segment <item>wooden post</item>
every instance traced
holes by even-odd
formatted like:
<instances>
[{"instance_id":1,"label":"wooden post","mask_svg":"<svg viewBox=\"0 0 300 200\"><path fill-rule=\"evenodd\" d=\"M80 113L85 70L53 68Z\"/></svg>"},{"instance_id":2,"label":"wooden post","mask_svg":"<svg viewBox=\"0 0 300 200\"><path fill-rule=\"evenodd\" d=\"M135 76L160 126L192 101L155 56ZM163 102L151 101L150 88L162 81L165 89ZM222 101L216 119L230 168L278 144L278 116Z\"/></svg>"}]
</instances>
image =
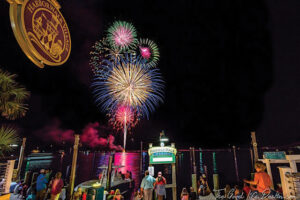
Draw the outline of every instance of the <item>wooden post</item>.
<instances>
[{"instance_id":1,"label":"wooden post","mask_svg":"<svg viewBox=\"0 0 300 200\"><path fill-rule=\"evenodd\" d=\"M69 195L68 199L71 199L73 194L74 186L76 171L77 162L78 148L80 138L78 134L75 134L75 139L73 149L73 156L71 170L70 178L69 189Z\"/></svg>"},{"instance_id":2,"label":"wooden post","mask_svg":"<svg viewBox=\"0 0 300 200\"><path fill-rule=\"evenodd\" d=\"M196 166L195 155L195 151L194 147L191 148L192 152L192 186L194 189L194 191L197 191L197 171Z\"/></svg>"},{"instance_id":3,"label":"wooden post","mask_svg":"<svg viewBox=\"0 0 300 200\"><path fill-rule=\"evenodd\" d=\"M10 192L10 187L13 174L13 172L15 160L7 160L7 163L4 176L5 180L4 185L3 183L4 194Z\"/></svg>"},{"instance_id":4,"label":"wooden post","mask_svg":"<svg viewBox=\"0 0 300 200\"><path fill-rule=\"evenodd\" d=\"M190 156L190 164L191 174L193 174L193 158L192 151L192 147L189 148Z\"/></svg>"},{"instance_id":5,"label":"wooden post","mask_svg":"<svg viewBox=\"0 0 300 200\"><path fill-rule=\"evenodd\" d=\"M271 188L274 189L273 179L272 174L271 168L270 161L269 159L264 159L265 165L266 163L267 172L270 177L271 183Z\"/></svg>"},{"instance_id":6,"label":"wooden post","mask_svg":"<svg viewBox=\"0 0 300 200\"><path fill-rule=\"evenodd\" d=\"M200 174L204 174L203 163L203 155L202 150L200 147L199 150L200 154L199 152L200 160Z\"/></svg>"},{"instance_id":7,"label":"wooden post","mask_svg":"<svg viewBox=\"0 0 300 200\"><path fill-rule=\"evenodd\" d=\"M176 187L177 189L176 176L176 167L175 163L172 163L172 183L173 187L172 188L172 192L173 200L177 200L177 194Z\"/></svg>"},{"instance_id":8,"label":"wooden post","mask_svg":"<svg viewBox=\"0 0 300 200\"><path fill-rule=\"evenodd\" d=\"M213 173L216 174L218 173L217 170L216 155L216 154L217 153L213 152Z\"/></svg>"},{"instance_id":9,"label":"wooden post","mask_svg":"<svg viewBox=\"0 0 300 200\"><path fill-rule=\"evenodd\" d=\"M252 171L254 171L254 161L253 158L254 160L253 155L253 151L250 147L249 150L250 154L251 162Z\"/></svg>"},{"instance_id":10,"label":"wooden post","mask_svg":"<svg viewBox=\"0 0 300 200\"><path fill-rule=\"evenodd\" d=\"M111 175L112 171L113 159L114 153L111 153L109 156L109 160L107 173L106 188L107 191L110 191L111 183ZM125 153L124 151L123 153Z\"/></svg>"},{"instance_id":11,"label":"wooden post","mask_svg":"<svg viewBox=\"0 0 300 200\"><path fill-rule=\"evenodd\" d=\"M297 165L295 160L289 160L290 168L291 168L293 173L297 173Z\"/></svg>"},{"instance_id":12,"label":"wooden post","mask_svg":"<svg viewBox=\"0 0 300 200\"><path fill-rule=\"evenodd\" d=\"M234 145L233 147L234 161L235 165L236 179L238 183L239 181L239 177L238 168L237 159L236 152L236 148Z\"/></svg>"},{"instance_id":13,"label":"wooden post","mask_svg":"<svg viewBox=\"0 0 300 200\"><path fill-rule=\"evenodd\" d=\"M215 195L219 193L216 192L219 190L219 179L217 167L216 158L216 154L217 153L213 152L213 179L214 189Z\"/></svg>"},{"instance_id":14,"label":"wooden post","mask_svg":"<svg viewBox=\"0 0 300 200\"><path fill-rule=\"evenodd\" d=\"M192 152L193 166L193 173L196 174L197 174L196 164L195 157L195 150L193 146L192 148Z\"/></svg>"},{"instance_id":15,"label":"wooden post","mask_svg":"<svg viewBox=\"0 0 300 200\"><path fill-rule=\"evenodd\" d=\"M258 155L257 143L256 139L256 135L255 131L252 131L251 133L252 143L254 154L254 162L258 161L259 156Z\"/></svg>"},{"instance_id":16,"label":"wooden post","mask_svg":"<svg viewBox=\"0 0 300 200\"><path fill-rule=\"evenodd\" d=\"M22 140L22 145L20 149L19 159L17 169L17 179L20 179L20 176L22 168L22 164L24 159L24 155L26 142L26 138L24 137Z\"/></svg>"}]
</instances>

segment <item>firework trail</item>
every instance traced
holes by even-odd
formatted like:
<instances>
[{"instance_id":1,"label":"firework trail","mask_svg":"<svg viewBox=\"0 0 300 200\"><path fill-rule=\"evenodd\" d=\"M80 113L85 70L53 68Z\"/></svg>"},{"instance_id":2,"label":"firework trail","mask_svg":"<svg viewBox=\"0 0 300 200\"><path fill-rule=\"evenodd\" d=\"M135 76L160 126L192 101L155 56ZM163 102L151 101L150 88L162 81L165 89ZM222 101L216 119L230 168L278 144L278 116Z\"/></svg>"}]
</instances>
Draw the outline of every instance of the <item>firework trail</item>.
<instances>
[{"instance_id":1,"label":"firework trail","mask_svg":"<svg viewBox=\"0 0 300 200\"><path fill-rule=\"evenodd\" d=\"M130 129L136 125L139 119L138 118L136 113L132 108L128 106L121 105L117 107L117 108L111 115L110 124L112 124L114 128L118 130L123 129L124 138L123 144L123 148L126 149L126 144L127 132L131 130Z\"/></svg>"}]
</instances>

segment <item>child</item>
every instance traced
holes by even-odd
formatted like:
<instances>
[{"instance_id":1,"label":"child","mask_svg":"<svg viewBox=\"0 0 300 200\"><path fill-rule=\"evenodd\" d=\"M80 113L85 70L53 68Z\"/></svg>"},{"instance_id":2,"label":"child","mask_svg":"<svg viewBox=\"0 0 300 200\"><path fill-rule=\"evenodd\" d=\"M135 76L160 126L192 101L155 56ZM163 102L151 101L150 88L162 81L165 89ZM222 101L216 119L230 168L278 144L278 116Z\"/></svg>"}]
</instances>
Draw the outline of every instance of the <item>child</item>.
<instances>
[{"instance_id":1,"label":"child","mask_svg":"<svg viewBox=\"0 0 300 200\"><path fill-rule=\"evenodd\" d=\"M113 200L121 200L123 197L121 194L119 189L116 189L115 196L114 194Z\"/></svg>"},{"instance_id":2,"label":"child","mask_svg":"<svg viewBox=\"0 0 300 200\"><path fill-rule=\"evenodd\" d=\"M188 193L186 188L183 188L181 194L181 200L189 200L189 193Z\"/></svg>"},{"instance_id":3,"label":"child","mask_svg":"<svg viewBox=\"0 0 300 200\"><path fill-rule=\"evenodd\" d=\"M87 194L84 190L82 194L82 200L86 200L87 198Z\"/></svg>"},{"instance_id":4,"label":"child","mask_svg":"<svg viewBox=\"0 0 300 200\"><path fill-rule=\"evenodd\" d=\"M271 185L271 181L270 177L265 171L266 168L263 162L259 161L258 160L255 164L255 168L256 172L253 181L245 180L243 181L251 185L255 185L256 187L255 195L254 193L253 196L261 197L266 196L271 193L271 188L270 190Z\"/></svg>"},{"instance_id":5,"label":"child","mask_svg":"<svg viewBox=\"0 0 300 200\"><path fill-rule=\"evenodd\" d=\"M134 200L142 200L142 196L140 192L140 190L139 190L135 192L134 196Z\"/></svg>"},{"instance_id":6,"label":"child","mask_svg":"<svg viewBox=\"0 0 300 200\"><path fill-rule=\"evenodd\" d=\"M80 200L82 194L82 190L81 187L78 187L77 191L75 192L74 192L73 196L73 200Z\"/></svg>"}]
</instances>

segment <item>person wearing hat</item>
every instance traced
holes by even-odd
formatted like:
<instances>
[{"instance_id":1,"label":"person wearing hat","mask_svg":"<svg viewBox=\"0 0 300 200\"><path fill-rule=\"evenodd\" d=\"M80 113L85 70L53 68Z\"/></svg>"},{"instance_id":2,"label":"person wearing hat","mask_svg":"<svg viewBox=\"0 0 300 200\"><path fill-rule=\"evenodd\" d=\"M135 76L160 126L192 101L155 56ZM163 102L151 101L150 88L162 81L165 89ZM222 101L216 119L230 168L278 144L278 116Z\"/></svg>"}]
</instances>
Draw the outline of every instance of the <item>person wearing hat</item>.
<instances>
[{"instance_id":1,"label":"person wearing hat","mask_svg":"<svg viewBox=\"0 0 300 200\"><path fill-rule=\"evenodd\" d=\"M166 197L166 191L165 187L166 183L166 179L162 176L162 172L158 172L158 178L157 176L155 184L156 188L156 193L158 200L163 200L164 197Z\"/></svg>"}]
</instances>

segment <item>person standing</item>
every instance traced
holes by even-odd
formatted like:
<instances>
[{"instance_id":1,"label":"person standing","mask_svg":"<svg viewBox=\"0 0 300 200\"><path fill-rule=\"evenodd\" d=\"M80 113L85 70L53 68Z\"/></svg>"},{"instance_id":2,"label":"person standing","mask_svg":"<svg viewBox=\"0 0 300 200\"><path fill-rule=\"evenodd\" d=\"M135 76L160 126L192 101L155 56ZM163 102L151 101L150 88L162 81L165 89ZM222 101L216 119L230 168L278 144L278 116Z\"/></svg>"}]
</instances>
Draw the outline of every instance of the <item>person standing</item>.
<instances>
[{"instance_id":1,"label":"person standing","mask_svg":"<svg viewBox=\"0 0 300 200\"><path fill-rule=\"evenodd\" d=\"M36 200L44 200L44 197L46 193L48 180L46 176L45 171L46 170L42 169L40 170L40 174L37 178L36 185L36 189L37 193L36 196Z\"/></svg>"},{"instance_id":2,"label":"person standing","mask_svg":"<svg viewBox=\"0 0 300 200\"><path fill-rule=\"evenodd\" d=\"M208 187L207 181L204 177L200 177L200 185L198 190L198 194L201 196L206 196L210 193Z\"/></svg>"},{"instance_id":3,"label":"person standing","mask_svg":"<svg viewBox=\"0 0 300 200\"><path fill-rule=\"evenodd\" d=\"M196 200L197 199L197 195L196 192L195 192L193 187L190 187L190 189L189 200Z\"/></svg>"},{"instance_id":4,"label":"person standing","mask_svg":"<svg viewBox=\"0 0 300 200\"><path fill-rule=\"evenodd\" d=\"M51 200L58 200L59 197L63 187L63 180L61 178L62 175L61 172L57 172L53 181L52 180L51 191Z\"/></svg>"},{"instance_id":5,"label":"person standing","mask_svg":"<svg viewBox=\"0 0 300 200\"><path fill-rule=\"evenodd\" d=\"M141 186L141 190L144 195L142 196L144 196L144 200L152 200L152 197L154 185L155 181L156 181L155 178L150 175L149 176L149 172L147 169L145 172L145 176L142 181Z\"/></svg>"},{"instance_id":6,"label":"person standing","mask_svg":"<svg viewBox=\"0 0 300 200\"><path fill-rule=\"evenodd\" d=\"M158 178L157 176L155 184L156 188L156 193L158 200L163 200L164 197L166 197L166 191L165 187L166 183L166 179L162 176L162 172L158 172Z\"/></svg>"}]
</instances>

